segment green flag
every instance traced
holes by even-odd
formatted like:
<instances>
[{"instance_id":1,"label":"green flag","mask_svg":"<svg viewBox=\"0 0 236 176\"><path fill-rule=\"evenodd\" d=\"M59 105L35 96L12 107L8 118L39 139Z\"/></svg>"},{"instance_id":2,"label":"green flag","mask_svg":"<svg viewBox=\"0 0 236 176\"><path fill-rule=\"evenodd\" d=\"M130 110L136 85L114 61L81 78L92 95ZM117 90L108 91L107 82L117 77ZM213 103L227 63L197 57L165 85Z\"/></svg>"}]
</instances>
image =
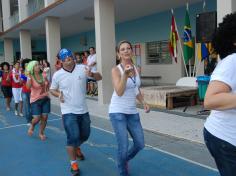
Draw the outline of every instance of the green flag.
<instances>
[{"instance_id":1,"label":"green flag","mask_svg":"<svg viewBox=\"0 0 236 176\"><path fill-rule=\"evenodd\" d=\"M185 19L184 34L184 45L183 49L184 55L185 64L189 62L188 61L192 58L194 53L193 46L191 31L191 28L189 16L188 9L186 9Z\"/></svg>"}]
</instances>

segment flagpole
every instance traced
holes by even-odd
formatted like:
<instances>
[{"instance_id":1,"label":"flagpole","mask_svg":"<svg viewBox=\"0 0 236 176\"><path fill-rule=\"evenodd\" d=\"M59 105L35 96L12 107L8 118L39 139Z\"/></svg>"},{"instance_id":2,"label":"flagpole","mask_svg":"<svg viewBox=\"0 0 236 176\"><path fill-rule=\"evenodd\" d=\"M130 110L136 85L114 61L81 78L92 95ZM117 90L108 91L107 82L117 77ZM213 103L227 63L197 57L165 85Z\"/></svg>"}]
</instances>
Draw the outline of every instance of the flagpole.
<instances>
[{"instance_id":1,"label":"flagpole","mask_svg":"<svg viewBox=\"0 0 236 176\"><path fill-rule=\"evenodd\" d=\"M196 37L195 39L195 53L194 60L195 58L194 62L193 75L194 78L196 75L196 71L197 59L198 45L196 41Z\"/></svg>"},{"instance_id":2,"label":"flagpole","mask_svg":"<svg viewBox=\"0 0 236 176\"><path fill-rule=\"evenodd\" d=\"M183 50L181 41L181 37L179 37L179 40L178 40L180 48L183 61L186 74L187 74L187 78L188 76L187 67L186 66L184 58ZM175 20L174 19L174 22L175 21L176 30L178 37L179 35L178 27ZM174 16L174 12L172 8L171 11Z\"/></svg>"},{"instance_id":3,"label":"flagpole","mask_svg":"<svg viewBox=\"0 0 236 176\"><path fill-rule=\"evenodd\" d=\"M195 76L196 76L198 72L202 62L201 60L198 64L198 65Z\"/></svg>"},{"instance_id":4,"label":"flagpole","mask_svg":"<svg viewBox=\"0 0 236 176\"><path fill-rule=\"evenodd\" d=\"M189 59L189 63L188 61L189 67L189 77L191 77L191 61L190 60L192 59ZM188 3L187 1L186 8L188 12L189 10L189 8Z\"/></svg>"}]
</instances>

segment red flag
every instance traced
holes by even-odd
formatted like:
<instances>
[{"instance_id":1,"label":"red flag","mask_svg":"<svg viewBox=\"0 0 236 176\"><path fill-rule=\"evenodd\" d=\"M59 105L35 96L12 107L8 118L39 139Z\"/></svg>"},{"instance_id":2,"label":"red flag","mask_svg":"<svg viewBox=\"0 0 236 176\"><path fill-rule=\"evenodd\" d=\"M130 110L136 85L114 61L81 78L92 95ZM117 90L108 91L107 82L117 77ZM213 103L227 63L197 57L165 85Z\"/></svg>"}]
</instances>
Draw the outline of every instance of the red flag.
<instances>
[{"instance_id":1,"label":"red flag","mask_svg":"<svg viewBox=\"0 0 236 176\"><path fill-rule=\"evenodd\" d=\"M170 54L173 60L174 58L175 60L176 64L177 62L177 46L178 34L176 29L176 25L175 18L172 12L171 28L170 34L169 47Z\"/></svg>"}]
</instances>

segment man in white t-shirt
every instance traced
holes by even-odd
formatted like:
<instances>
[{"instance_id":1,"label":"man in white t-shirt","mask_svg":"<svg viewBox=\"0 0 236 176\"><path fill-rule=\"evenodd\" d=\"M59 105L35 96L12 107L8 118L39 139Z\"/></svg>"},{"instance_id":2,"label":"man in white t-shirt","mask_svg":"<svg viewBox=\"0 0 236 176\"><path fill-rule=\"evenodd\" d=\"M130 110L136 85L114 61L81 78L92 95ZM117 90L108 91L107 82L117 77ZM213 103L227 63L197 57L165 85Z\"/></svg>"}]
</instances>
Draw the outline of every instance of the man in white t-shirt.
<instances>
[{"instance_id":1,"label":"man in white t-shirt","mask_svg":"<svg viewBox=\"0 0 236 176\"><path fill-rule=\"evenodd\" d=\"M71 161L71 171L74 176L79 176L79 169L77 161L77 157L82 160L84 159L84 156L80 150L80 145L87 140L90 134L90 119L86 102L86 85L87 77L90 77L96 80L101 80L102 78L99 72L93 72L84 65L76 65L74 59L73 55L71 51L67 49L61 49L58 55L62 63L62 68L53 74L50 90L51 94L59 98L61 108L63 123L67 137L67 151Z\"/></svg>"},{"instance_id":2,"label":"man in white t-shirt","mask_svg":"<svg viewBox=\"0 0 236 176\"><path fill-rule=\"evenodd\" d=\"M213 38L212 43L216 53L220 55L221 60L218 64L213 73L211 77L211 80L207 90L205 98L204 103L205 108L212 110L210 115L207 120L204 126L204 139L207 147L211 154L214 158L218 169L221 175L222 176L236 176L236 68L236 23L236 13L227 15L224 19L222 23L220 23Z\"/></svg>"},{"instance_id":3,"label":"man in white t-shirt","mask_svg":"<svg viewBox=\"0 0 236 176\"><path fill-rule=\"evenodd\" d=\"M96 64L97 66L96 57L96 52L94 47L90 47L89 49L90 55L88 57L87 61L87 65L92 72L96 72L97 71ZM88 83L88 90L87 90L89 95L93 95L97 93L95 92L97 87L96 80L90 77L89 77L87 81Z\"/></svg>"}]
</instances>

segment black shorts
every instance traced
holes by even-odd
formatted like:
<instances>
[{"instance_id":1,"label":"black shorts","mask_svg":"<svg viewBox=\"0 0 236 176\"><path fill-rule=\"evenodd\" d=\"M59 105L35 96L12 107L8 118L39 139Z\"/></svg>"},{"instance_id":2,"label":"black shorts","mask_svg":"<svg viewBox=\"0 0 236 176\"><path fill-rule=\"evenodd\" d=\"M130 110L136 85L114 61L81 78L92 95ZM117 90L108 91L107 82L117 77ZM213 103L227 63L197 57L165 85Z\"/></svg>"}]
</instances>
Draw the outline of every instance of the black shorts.
<instances>
[{"instance_id":1,"label":"black shorts","mask_svg":"<svg viewBox=\"0 0 236 176\"><path fill-rule=\"evenodd\" d=\"M1 89L3 93L5 99L6 98L12 98L12 87L6 86L1 86Z\"/></svg>"}]
</instances>

